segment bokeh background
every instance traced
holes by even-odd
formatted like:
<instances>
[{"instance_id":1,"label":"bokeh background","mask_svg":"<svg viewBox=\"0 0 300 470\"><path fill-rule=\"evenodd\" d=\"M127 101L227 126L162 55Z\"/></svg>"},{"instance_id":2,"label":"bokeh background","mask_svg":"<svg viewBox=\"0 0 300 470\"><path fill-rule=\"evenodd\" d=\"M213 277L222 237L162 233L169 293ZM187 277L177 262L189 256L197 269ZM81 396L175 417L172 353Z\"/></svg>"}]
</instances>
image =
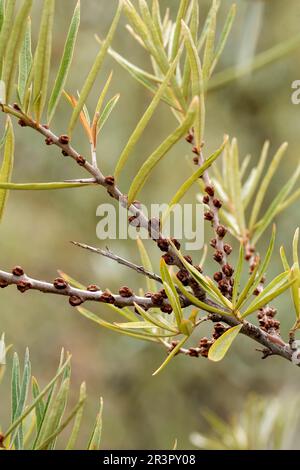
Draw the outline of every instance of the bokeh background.
<instances>
[{"instance_id":1,"label":"bokeh background","mask_svg":"<svg viewBox=\"0 0 300 470\"><path fill-rule=\"evenodd\" d=\"M5 331L7 340L21 355L29 345L35 374L43 385L54 373L62 346L73 353L73 389L83 380L87 380L89 400L81 442L86 442L101 394L104 398L104 426L102 446L110 449L171 448L177 437L179 449L193 448L190 439L191 432L206 429L201 411L208 408L224 418L243 408L247 395L251 392L282 397L283 407L288 397L298 394L300 378L296 368L278 357L262 361L254 343L240 337L226 359L218 365L202 359L178 357L157 377L151 375L165 356L160 348L129 339L99 328L82 317L68 305L65 298L46 296L33 292L21 295L13 288L1 291L0 331ZM101 247L106 245L119 254L139 263L135 241L99 241L96 236L96 209L99 204L109 202L105 191L88 188L50 192L15 192L10 194L7 211L1 226L1 269L9 270L14 264L21 264L32 277L52 280L60 268L85 284L96 283L115 291L125 283L136 290L145 283L143 278L112 262L74 247L68 242L73 239ZM300 107L291 104L291 83L300 77L300 46L298 51L281 61L209 95L207 105L206 147L210 151L218 146L224 133L238 138L241 155L252 154L255 163L265 139L270 139L272 152L285 140L290 144L284 164L276 176L267 203L271 200L299 161L299 135ZM298 0L271 0L261 1L237 0L238 13L232 34L218 69L238 64L249 54L263 50L298 33L300 20L300 5ZM108 57L88 103L92 111L102 85L110 71L114 70L111 94L121 92L121 97L117 107L101 135L98 153L101 167L106 174L110 174L127 139L150 100L149 94ZM56 181L84 175L72 162L62 158L56 148L44 146L40 137L28 129L16 128L16 160L13 178L15 182ZM82 0L82 18L76 53L66 89L74 93L80 88L98 50L93 34L105 35L117 4L116 0ZM152 175L140 197L146 202L167 202L190 172L185 157L188 147L183 143L176 147ZM120 185L126 193L133 176L147 155L176 124L166 105L161 105L124 172ZM56 73L75 0L57 1L52 68L52 77ZM299 205L295 204L279 218L275 255L271 267L274 275L280 270L279 247L284 242L289 254L292 237L299 220ZM114 48L135 62L150 70L149 58L125 30L126 20L124 16L114 39ZM62 99L53 126L57 133L65 133L71 107ZM292 306L287 296L278 302L283 331L287 332L293 320ZM10 412L8 402L2 398L8 392L9 376L1 386L0 422L7 422ZM81 153L88 153L88 143L79 127L74 140ZM39 24L41 2L35 1L32 18L35 38ZM179 0L159 0L162 8L170 7L174 15ZM223 22L231 1L223 0L219 20L219 27ZM210 1L200 0L200 15L203 23ZM154 266L158 269L159 253L149 243L149 248ZM105 307L90 306L107 318L112 314ZM187 197L187 201L195 201L196 187ZM263 253L267 243L266 236L259 247ZM212 273L213 265L208 262L207 270Z\"/></svg>"}]
</instances>

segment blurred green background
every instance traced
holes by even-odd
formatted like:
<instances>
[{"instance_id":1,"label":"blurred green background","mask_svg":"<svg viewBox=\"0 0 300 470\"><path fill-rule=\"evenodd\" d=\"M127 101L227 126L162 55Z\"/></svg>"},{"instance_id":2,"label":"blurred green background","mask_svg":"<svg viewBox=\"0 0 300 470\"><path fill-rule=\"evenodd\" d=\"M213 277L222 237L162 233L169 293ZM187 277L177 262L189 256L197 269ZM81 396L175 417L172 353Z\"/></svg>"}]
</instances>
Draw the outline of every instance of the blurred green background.
<instances>
[{"instance_id":1,"label":"blurred green background","mask_svg":"<svg viewBox=\"0 0 300 470\"><path fill-rule=\"evenodd\" d=\"M254 343L245 338L239 338L227 358L218 365L202 359L178 357L159 375L153 378L151 374L165 357L165 352L157 347L135 341L96 327L70 307L65 298L46 296L33 292L21 296L13 287L0 292L1 309L0 332L5 330L7 340L20 353L30 346L34 375L40 378L42 384L53 375L62 345L73 354L73 384L87 380L89 403L85 417L83 441L90 430L100 394L105 398L103 448L171 448L176 437L180 448L192 448L190 434L194 431L205 431L205 423L201 415L202 410L209 408L224 418L242 407L249 392L272 395L298 394L300 377L298 370L278 357L262 361ZM101 247L107 245L117 253L139 263L135 241L101 241L96 238L96 209L99 204L110 201L105 191L93 188L51 192L15 192L10 194L6 215L1 226L1 269L9 270L13 265L20 264L29 275L47 280L55 279L59 268L85 284L94 283L115 291L125 283L137 291L145 279L110 261L71 246L69 240L77 240ZM265 139L270 139L273 152L286 139L290 144L285 163L277 175L267 202L273 197L299 161L299 135L300 107L291 103L291 83L300 77L300 50L278 63L209 95L207 103L206 149L212 150L219 146L224 133L238 137L241 155L251 153L255 162ZM300 21L300 5L298 0L275 0L261 1L237 0L238 13L233 31L218 69L239 63L254 49L258 52L298 33ZM121 97L117 107L101 135L98 152L99 162L105 174L111 174L121 149L150 100L150 95L108 57L88 103L92 111L100 90L110 71L114 70L112 93L121 92ZM13 178L15 182L56 181L85 175L70 161L63 158L55 148L45 146L41 137L30 130L16 127L16 161ZM80 88L98 50L93 34L105 35L117 4L117 0L82 0L82 20L73 66L66 89L74 94ZM190 172L185 159L188 147L183 143L176 147L152 175L140 197L145 202L167 202ZM147 155L176 124L166 105L161 105L124 172L120 186L125 193L133 176ZM57 1L52 70L54 79L69 23L76 0ZM278 219L277 252L272 264L273 275L280 270L279 247L284 242L289 253L292 237L299 220L299 205L295 204ZM149 58L125 30L124 16L114 41L114 48L136 63L150 70ZM70 108L63 98L53 123L54 130L60 134L65 132L70 114ZM288 295L277 303L285 334L294 319ZM82 154L88 154L88 143L79 127L73 142ZM39 23L41 2L35 1L32 18L35 40ZM10 413L9 404L1 399L0 422L7 422ZM174 13L179 2L175 0L160 0L162 10L169 6ZM232 2L223 0L219 20L219 28ZM158 268L159 252L147 242L154 265ZM200 0L200 13L202 24L210 2ZM108 319L112 314L104 307L90 306ZM195 187L185 200L193 201L197 192ZM259 246L263 253L267 241L266 236ZM213 273L213 266L208 264L208 272ZM9 381L7 376L3 386L8 387Z\"/></svg>"}]
</instances>

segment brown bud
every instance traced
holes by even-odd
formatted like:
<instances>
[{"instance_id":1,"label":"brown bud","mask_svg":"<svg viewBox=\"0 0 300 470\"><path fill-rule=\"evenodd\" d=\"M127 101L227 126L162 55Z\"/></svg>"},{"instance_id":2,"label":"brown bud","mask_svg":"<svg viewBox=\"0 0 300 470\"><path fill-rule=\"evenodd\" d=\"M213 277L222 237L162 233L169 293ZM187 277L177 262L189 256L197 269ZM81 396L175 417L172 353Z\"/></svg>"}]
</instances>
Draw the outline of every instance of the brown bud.
<instances>
[{"instance_id":1,"label":"brown bud","mask_svg":"<svg viewBox=\"0 0 300 470\"><path fill-rule=\"evenodd\" d=\"M0 280L0 288L5 288L9 286L7 285L9 285L7 281L3 280Z\"/></svg>"},{"instance_id":2,"label":"brown bud","mask_svg":"<svg viewBox=\"0 0 300 470\"><path fill-rule=\"evenodd\" d=\"M149 291L147 292L143 295L147 298L151 298L153 294L153 293Z\"/></svg>"},{"instance_id":3,"label":"brown bud","mask_svg":"<svg viewBox=\"0 0 300 470\"><path fill-rule=\"evenodd\" d=\"M158 291L157 293L155 293L151 295L151 299L154 305L159 306L161 306L163 304L163 300L164 300L162 296Z\"/></svg>"},{"instance_id":4,"label":"brown bud","mask_svg":"<svg viewBox=\"0 0 300 470\"><path fill-rule=\"evenodd\" d=\"M192 265L193 263L191 256L187 255L185 255L184 258L188 263Z\"/></svg>"},{"instance_id":5,"label":"brown bud","mask_svg":"<svg viewBox=\"0 0 300 470\"><path fill-rule=\"evenodd\" d=\"M74 295L69 297L69 302L71 306L76 307L82 304L83 303L83 299L80 297Z\"/></svg>"},{"instance_id":6,"label":"brown bud","mask_svg":"<svg viewBox=\"0 0 300 470\"><path fill-rule=\"evenodd\" d=\"M80 155L80 157L79 155L76 159L77 164L78 162L78 165L83 166L86 164L86 161L84 157Z\"/></svg>"},{"instance_id":7,"label":"brown bud","mask_svg":"<svg viewBox=\"0 0 300 470\"><path fill-rule=\"evenodd\" d=\"M214 326L213 339L218 339L224 333L228 330L228 327L225 326L221 323L216 323Z\"/></svg>"},{"instance_id":8,"label":"brown bud","mask_svg":"<svg viewBox=\"0 0 300 470\"><path fill-rule=\"evenodd\" d=\"M64 150L61 151L63 152L61 152L63 156L67 156L65 157L69 156L68 152Z\"/></svg>"},{"instance_id":9,"label":"brown bud","mask_svg":"<svg viewBox=\"0 0 300 470\"><path fill-rule=\"evenodd\" d=\"M175 238L171 238L172 243L173 243L177 250L180 250L181 245L179 241Z\"/></svg>"},{"instance_id":10,"label":"brown bud","mask_svg":"<svg viewBox=\"0 0 300 470\"><path fill-rule=\"evenodd\" d=\"M216 230L218 236L222 239L226 235L227 231L227 230L223 225L219 225Z\"/></svg>"},{"instance_id":11,"label":"brown bud","mask_svg":"<svg viewBox=\"0 0 300 470\"><path fill-rule=\"evenodd\" d=\"M222 262L223 259L223 255L222 251L218 250L217 250L214 255L213 257L215 261L219 263Z\"/></svg>"},{"instance_id":12,"label":"brown bud","mask_svg":"<svg viewBox=\"0 0 300 470\"><path fill-rule=\"evenodd\" d=\"M169 247L169 243L167 239L159 238L157 241L157 245L161 251L166 252L168 251Z\"/></svg>"},{"instance_id":13,"label":"brown bud","mask_svg":"<svg viewBox=\"0 0 300 470\"><path fill-rule=\"evenodd\" d=\"M221 281L223 277L222 272L218 271L220 272L216 272L213 277L215 278L213 279L217 282Z\"/></svg>"},{"instance_id":14,"label":"brown bud","mask_svg":"<svg viewBox=\"0 0 300 470\"><path fill-rule=\"evenodd\" d=\"M198 155L199 157L200 153L197 147L195 145L192 149L192 152L197 155Z\"/></svg>"},{"instance_id":15,"label":"brown bud","mask_svg":"<svg viewBox=\"0 0 300 470\"><path fill-rule=\"evenodd\" d=\"M225 279L221 280L220 280L218 284L220 290L222 294L225 294L229 292L230 287L227 280Z\"/></svg>"},{"instance_id":16,"label":"brown bud","mask_svg":"<svg viewBox=\"0 0 300 470\"><path fill-rule=\"evenodd\" d=\"M163 313L170 314L171 314L173 310L171 305L167 304L166 305L162 305L160 308L160 309Z\"/></svg>"},{"instance_id":17,"label":"brown bud","mask_svg":"<svg viewBox=\"0 0 300 470\"><path fill-rule=\"evenodd\" d=\"M19 277L24 275L24 271L23 268L19 266L15 266L12 271L12 274L15 276Z\"/></svg>"},{"instance_id":18,"label":"brown bud","mask_svg":"<svg viewBox=\"0 0 300 470\"><path fill-rule=\"evenodd\" d=\"M17 283L17 289L22 293L23 293L32 288L32 287L31 283L27 281L22 280Z\"/></svg>"},{"instance_id":19,"label":"brown bud","mask_svg":"<svg viewBox=\"0 0 300 470\"><path fill-rule=\"evenodd\" d=\"M54 144L54 142L52 138L50 137L46 137L45 142L45 144L49 146Z\"/></svg>"},{"instance_id":20,"label":"brown bud","mask_svg":"<svg viewBox=\"0 0 300 470\"><path fill-rule=\"evenodd\" d=\"M203 202L204 204L208 204L209 202L209 196L208 195L204 195L203 198Z\"/></svg>"},{"instance_id":21,"label":"brown bud","mask_svg":"<svg viewBox=\"0 0 300 470\"><path fill-rule=\"evenodd\" d=\"M115 303L115 299L111 293L107 291L106 291L100 296L99 301L101 302L110 303L108 304L113 304Z\"/></svg>"},{"instance_id":22,"label":"brown bud","mask_svg":"<svg viewBox=\"0 0 300 470\"><path fill-rule=\"evenodd\" d=\"M166 289L162 289L158 291L161 296L165 299L167 299L168 298L166 293L165 290Z\"/></svg>"},{"instance_id":23,"label":"brown bud","mask_svg":"<svg viewBox=\"0 0 300 470\"><path fill-rule=\"evenodd\" d=\"M193 159L193 163L196 165L199 165L199 157L197 156L196 155Z\"/></svg>"},{"instance_id":24,"label":"brown bud","mask_svg":"<svg viewBox=\"0 0 300 470\"><path fill-rule=\"evenodd\" d=\"M210 221L212 221L214 217L213 213L210 211L206 211L204 214L204 219Z\"/></svg>"},{"instance_id":25,"label":"brown bud","mask_svg":"<svg viewBox=\"0 0 300 470\"><path fill-rule=\"evenodd\" d=\"M56 278L53 283L54 287L59 290L63 290L67 288L68 286L67 282L62 278Z\"/></svg>"},{"instance_id":26,"label":"brown bud","mask_svg":"<svg viewBox=\"0 0 300 470\"><path fill-rule=\"evenodd\" d=\"M186 269L182 269L177 272L176 276L181 283L185 286L188 285L189 279L189 274L187 270Z\"/></svg>"},{"instance_id":27,"label":"brown bud","mask_svg":"<svg viewBox=\"0 0 300 470\"><path fill-rule=\"evenodd\" d=\"M114 176L108 175L110 176L106 176L105 179L105 184L109 185L110 186L114 186L115 182L115 180Z\"/></svg>"},{"instance_id":28,"label":"brown bud","mask_svg":"<svg viewBox=\"0 0 300 470\"><path fill-rule=\"evenodd\" d=\"M167 265L173 265L174 263L174 259L172 255L168 253L164 255L162 256L164 257L162 257Z\"/></svg>"},{"instance_id":29,"label":"brown bud","mask_svg":"<svg viewBox=\"0 0 300 470\"><path fill-rule=\"evenodd\" d=\"M190 133L185 137L187 138L185 138L187 142L191 144L192 142L193 144L194 137L192 133Z\"/></svg>"},{"instance_id":30,"label":"brown bud","mask_svg":"<svg viewBox=\"0 0 300 470\"><path fill-rule=\"evenodd\" d=\"M225 244L223 248L224 248L224 253L225 251L226 255L230 255L232 251L232 247L228 244Z\"/></svg>"},{"instance_id":31,"label":"brown bud","mask_svg":"<svg viewBox=\"0 0 300 470\"><path fill-rule=\"evenodd\" d=\"M68 135L61 135L59 138L59 140L60 144L67 145L68 145L70 140Z\"/></svg>"},{"instance_id":32,"label":"brown bud","mask_svg":"<svg viewBox=\"0 0 300 470\"><path fill-rule=\"evenodd\" d=\"M49 125L45 124L43 124L42 127L47 130L49 130Z\"/></svg>"},{"instance_id":33,"label":"brown bud","mask_svg":"<svg viewBox=\"0 0 300 470\"><path fill-rule=\"evenodd\" d=\"M218 209L220 209L222 207L222 203L221 200L215 198L214 200L213 198L213 205Z\"/></svg>"},{"instance_id":34,"label":"brown bud","mask_svg":"<svg viewBox=\"0 0 300 470\"><path fill-rule=\"evenodd\" d=\"M18 123L21 127L27 127L27 126L26 122L22 119L20 119L19 118Z\"/></svg>"},{"instance_id":35,"label":"brown bud","mask_svg":"<svg viewBox=\"0 0 300 470\"><path fill-rule=\"evenodd\" d=\"M216 248L217 246L217 240L218 239L214 238L210 240L210 245L212 248Z\"/></svg>"},{"instance_id":36,"label":"brown bud","mask_svg":"<svg viewBox=\"0 0 300 470\"><path fill-rule=\"evenodd\" d=\"M222 270L224 274L228 277L231 277L233 274L234 270L232 266L230 264L226 263L223 267Z\"/></svg>"},{"instance_id":37,"label":"brown bud","mask_svg":"<svg viewBox=\"0 0 300 470\"><path fill-rule=\"evenodd\" d=\"M133 290L126 286L124 286L119 289L119 295L120 293L121 297L128 298L132 297L134 295Z\"/></svg>"},{"instance_id":38,"label":"brown bud","mask_svg":"<svg viewBox=\"0 0 300 470\"><path fill-rule=\"evenodd\" d=\"M17 104L19 103L14 103L13 106L14 109L18 111L21 111L21 109L19 105Z\"/></svg>"},{"instance_id":39,"label":"brown bud","mask_svg":"<svg viewBox=\"0 0 300 470\"><path fill-rule=\"evenodd\" d=\"M214 188L213 186L209 185L208 184L205 188L205 192L210 196L213 197L215 193Z\"/></svg>"},{"instance_id":40,"label":"brown bud","mask_svg":"<svg viewBox=\"0 0 300 470\"><path fill-rule=\"evenodd\" d=\"M188 355L191 357L199 357L199 353L200 353L198 349L194 348L190 347L192 348L189 348Z\"/></svg>"},{"instance_id":41,"label":"brown bud","mask_svg":"<svg viewBox=\"0 0 300 470\"><path fill-rule=\"evenodd\" d=\"M101 290L99 286L95 285L89 285L87 288L88 291L93 292L97 292Z\"/></svg>"}]
</instances>

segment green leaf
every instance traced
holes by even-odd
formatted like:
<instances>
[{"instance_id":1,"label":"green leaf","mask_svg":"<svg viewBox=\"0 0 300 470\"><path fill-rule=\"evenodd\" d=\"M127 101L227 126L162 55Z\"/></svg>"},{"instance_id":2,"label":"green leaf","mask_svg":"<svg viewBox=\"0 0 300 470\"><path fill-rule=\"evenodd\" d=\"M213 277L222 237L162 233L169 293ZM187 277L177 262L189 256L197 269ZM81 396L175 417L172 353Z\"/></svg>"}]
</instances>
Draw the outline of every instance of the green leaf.
<instances>
[{"instance_id":1,"label":"green leaf","mask_svg":"<svg viewBox=\"0 0 300 470\"><path fill-rule=\"evenodd\" d=\"M239 162L239 155L238 151L237 140L233 138L230 151L230 169L231 189L233 196L232 201L234 204L234 211L238 223L240 235L243 236L245 235L245 217L242 199L242 193L240 173Z\"/></svg>"},{"instance_id":2,"label":"green leaf","mask_svg":"<svg viewBox=\"0 0 300 470\"><path fill-rule=\"evenodd\" d=\"M211 361L218 362L222 360L228 351L231 346L233 342L240 332L243 326L244 325L240 324L231 328L221 335L213 344L209 350L208 357Z\"/></svg>"},{"instance_id":3,"label":"green leaf","mask_svg":"<svg viewBox=\"0 0 300 470\"><path fill-rule=\"evenodd\" d=\"M15 77L19 59L19 55L22 45L27 25L27 18L30 12L32 4L32 0L24 0L23 4L18 13L14 22L5 51L4 62L3 69L2 78L6 85L6 100L8 104L10 102L12 93L15 85Z\"/></svg>"},{"instance_id":4,"label":"green leaf","mask_svg":"<svg viewBox=\"0 0 300 470\"><path fill-rule=\"evenodd\" d=\"M51 95L49 102L47 115L48 117L48 123L50 123L54 115L57 106L59 101L66 82L72 61L73 57L76 40L80 23L80 0L78 0L77 4L75 8L69 29L60 65L58 72Z\"/></svg>"},{"instance_id":5,"label":"green leaf","mask_svg":"<svg viewBox=\"0 0 300 470\"><path fill-rule=\"evenodd\" d=\"M170 274L167 266L163 258L161 258L160 265L160 269L161 275L163 282L164 287L170 303L173 309L176 320L177 325L180 330L180 326L183 316L179 296Z\"/></svg>"},{"instance_id":6,"label":"green leaf","mask_svg":"<svg viewBox=\"0 0 300 470\"><path fill-rule=\"evenodd\" d=\"M0 32L1 34L2 25L3 25L5 10L4 12L5 6L5 0L0 0Z\"/></svg>"},{"instance_id":7,"label":"green leaf","mask_svg":"<svg viewBox=\"0 0 300 470\"><path fill-rule=\"evenodd\" d=\"M254 227L266 193L274 174L278 167L283 156L286 151L288 144L284 142L275 154L266 174L265 174L262 182L256 197L254 205L252 209L250 220L250 231Z\"/></svg>"},{"instance_id":8,"label":"green leaf","mask_svg":"<svg viewBox=\"0 0 300 470\"><path fill-rule=\"evenodd\" d=\"M25 409L28 394L31 375L31 366L29 358L29 352L27 348L26 350L24 364L24 369L23 373L22 380L19 385L19 391L17 404L14 415L13 419L14 423L23 413ZM19 450L23 449L23 426L21 422L11 439L12 444L14 444L16 449ZM16 383L16 388L18 385Z\"/></svg>"},{"instance_id":9,"label":"green leaf","mask_svg":"<svg viewBox=\"0 0 300 470\"><path fill-rule=\"evenodd\" d=\"M190 66L191 72L192 92L192 96L199 96L200 100L199 105L196 110L195 125L195 143L199 153L201 148L204 133L205 117L205 107L204 94L203 75L200 60L191 32L185 23L182 20L182 25Z\"/></svg>"},{"instance_id":10,"label":"green leaf","mask_svg":"<svg viewBox=\"0 0 300 470\"><path fill-rule=\"evenodd\" d=\"M115 169L114 175L117 180L120 175L123 168L128 160L129 157L133 151L137 143L140 139L147 125L152 117L166 90L169 84L170 80L174 73L180 57L182 50L181 48L175 59L171 65L168 72L160 86L157 90L152 101L143 116L138 123L134 131L130 137L125 147L120 156Z\"/></svg>"},{"instance_id":11,"label":"green leaf","mask_svg":"<svg viewBox=\"0 0 300 470\"><path fill-rule=\"evenodd\" d=\"M182 23L181 23L185 16L189 4L189 0L181 0L176 20L174 34L173 40L172 49L171 59L173 60L178 52L180 40L181 31Z\"/></svg>"},{"instance_id":12,"label":"green leaf","mask_svg":"<svg viewBox=\"0 0 300 470\"><path fill-rule=\"evenodd\" d=\"M242 272L244 257L244 247L243 243L240 243L239 257L236 269L235 268L234 283L233 288L232 301L234 308L237 300L239 288L240 288L240 281Z\"/></svg>"},{"instance_id":13,"label":"green leaf","mask_svg":"<svg viewBox=\"0 0 300 470\"><path fill-rule=\"evenodd\" d=\"M223 151L227 142L228 137L226 136L224 141L218 150L217 150L210 156L205 160L204 164L200 167L186 180L173 197L169 204L166 215L163 216L163 220L168 216L173 206L179 203L186 193L190 188L202 175L212 164L219 156Z\"/></svg>"},{"instance_id":14,"label":"green leaf","mask_svg":"<svg viewBox=\"0 0 300 470\"><path fill-rule=\"evenodd\" d=\"M19 359L17 353L14 353L13 360L12 372L11 389L12 408L11 417L11 423L13 423L14 422L17 411L18 404L19 400L20 390L20 368Z\"/></svg>"},{"instance_id":15,"label":"green leaf","mask_svg":"<svg viewBox=\"0 0 300 470\"><path fill-rule=\"evenodd\" d=\"M23 106L25 94L27 90L26 88L28 79L32 66L32 61L31 38L31 20L29 16L27 19L27 24L22 46L19 57L19 66L18 89L18 93L20 100L22 106Z\"/></svg>"},{"instance_id":16,"label":"green leaf","mask_svg":"<svg viewBox=\"0 0 300 470\"><path fill-rule=\"evenodd\" d=\"M244 185L242 189L242 196L244 208L245 209L247 208L252 198L255 193L263 171L267 159L269 147L270 145L268 141L266 141L263 147L259 161L258 166L253 169ZM242 175L242 168L241 170L241 177Z\"/></svg>"},{"instance_id":17,"label":"green leaf","mask_svg":"<svg viewBox=\"0 0 300 470\"><path fill-rule=\"evenodd\" d=\"M64 189L84 187L89 186L95 183L81 183L61 182L39 183L12 183L0 182L0 189L7 190L53 190Z\"/></svg>"},{"instance_id":18,"label":"green leaf","mask_svg":"<svg viewBox=\"0 0 300 470\"><path fill-rule=\"evenodd\" d=\"M90 439L88 445L88 450L99 450L101 441L102 431L102 427L103 407L103 399L101 396L100 401L100 406L93 431Z\"/></svg>"},{"instance_id":19,"label":"green leaf","mask_svg":"<svg viewBox=\"0 0 300 470\"><path fill-rule=\"evenodd\" d=\"M197 298L189 291L188 291L178 279L177 277L174 277L174 281L184 296L194 305L198 307L202 310L206 311L210 313L215 313L222 314L226 313L221 307L221 305L219 309L207 303L201 301Z\"/></svg>"},{"instance_id":20,"label":"green leaf","mask_svg":"<svg viewBox=\"0 0 300 470\"><path fill-rule=\"evenodd\" d=\"M7 129L5 138L4 155L2 165L0 171L0 184L8 183L11 178L14 160L14 136L12 124L10 119L8 116L7 121ZM4 189L0 189L0 222L3 217L3 215L8 196L8 190Z\"/></svg>"},{"instance_id":21,"label":"green leaf","mask_svg":"<svg viewBox=\"0 0 300 470\"><path fill-rule=\"evenodd\" d=\"M135 307L143 318L152 325L156 327L161 328L163 331L166 330L172 333L178 334L178 330L174 324L167 321L161 316L156 314L152 315L144 310L142 307L135 303L134 302Z\"/></svg>"},{"instance_id":22,"label":"green leaf","mask_svg":"<svg viewBox=\"0 0 300 470\"><path fill-rule=\"evenodd\" d=\"M256 244L259 239L269 225L277 214L278 212L278 208L288 196L292 190L296 183L300 175L300 165L299 165L292 176L288 181L282 188L277 195L273 200L263 217L258 223L254 232L252 240L253 244Z\"/></svg>"},{"instance_id":23,"label":"green leaf","mask_svg":"<svg viewBox=\"0 0 300 470\"><path fill-rule=\"evenodd\" d=\"M228 38L232 28L236 13L236 6L237 5L233 4L230 9L225 22L224 27L220 36L220 38L215 52L213 61L211 67L211 73L213 72L222 54L226 44Z\"/></svg>"},{"instance_id":24,"label":"green leaf","mask_svg":"<svg viewBox=\"0 0 300 470\"><path fill-rule=\"evenodd\" d=\"M107 36L103 43L91 69L86 79L82 89L80 93L80 97L75 108L74 108L69 125L69 135L71 135L79 117L83 107L86 101L95 82L104 60L108 49L112 41L121 15L123 1L119 1L119 4L114 18Z\"/></svg>"},{"instance_id":25,"label":"green leaf","mask_svg":"<svg viewBox=\"0 0 300 470\"><path fill-rule=\"evenodd\" d=\"M39 123L42 116L43 110L46 103L50 68L52 44L52 34L55 5L55 0L44 0L44 4L43 9L37 47L34 60L34 82L33 95L34 109L37 122Z\"/></svg>"},{"instance_id":26,"label":"green leaf","mask_svg":"<svg viewBox=\"0 0 300 470\"><path fill-rule=\"evenodd\" d=\"M112 80L113 73L112 71L109 75L107 80L101 92L96 106L95 113L93 121L92 128L94 128L95 127L103 104Z\"/></svg>"},{"instance_id":27,"label":"green leaf","mask_svg":"<svg viewBox=\"0 0 300 470\"><path fill-rule=\"evenodd\" d=\"M155 376L163 370L177 353L180 349L185 343L189 338L189 336L185 336L172 350L168 355L166 359L162 364L152 375Z\"/></svg>"},{"instance_id":28,"label":"green leaf","mask_svg":"<svg viewBox=\"0 0 300 470\"><path fill-rule=\"evenodd\" d=\"M6 49L9 39L13 26L15 14L15 10L16 0L8 0L2 4L2 12L5 5L5 9L4 16L0 36L0 75L2 75L3 57L4 59Z\"/></svg>"},{"instance_id":29,"label":"green leaf","mask_svg":"<svg viewBox=\"0 0 300 470\"><path fill-rule=\"evenodd\" d=\"M219 3L215 0L213 0L212 8L209 17L209 21L206 40L205 45L203 60L203 79L205 84L206 84L211 74L214 57L215 53L214 52L215 41L216 29L216 17L219 6Z\"/></svg>"},{"instance_id":30,"label":"green leaf","mask_svg":"<svg viewBox=\"0 0 300 470\"><path fill-rule=\"evenodd\" d=\"M145 270L149 272L153 272L153 269L151 261L143 242L140 238L137 238L137 244L142 264ZM154 280L147 277L146 279L147 285L147 289L151 292L155 292L156 288L156 283Z\"/></svg>"},{"instance_id":31,"label":"green leaf","mask_svg":"<svg viewBox=\"0 0 300 470\"><path fill-rule=\"evenodd\" d=\"M275 62L281 59L299 48L300 42L300 34L297 34L290 39L286 40L259 54L254 57L253 61L239 67L230 67L221 72L217 73L210 81L208 85L208 90L212 91L224 86L249 74Z\"/></svg>"},{"instance_id":32,"label":"green leaf","mask_svg":"<svg viewBox=\"0 0 300 470\"><path fill-rule=\"evenodd\" d=\"M107 105L104 107L103 111L100 116L98 122L97 126L98 132L101 130L106 122L117 103L120 97L120 95L118 94L116 95L108 101Z\"/></svg>"},{"instance_id":33,"label":"green leaf","mask_svg":"<svg viewBox=\"0 0 300 470\"><path fill-rule=\"evenodd\" d=\"M42 399L41 399L36 403L35 410L36 422L37 432L40 428L43 420L43 416L45 412L45 407ZM37 399L41 392L37 381L34 376L33 378L32 376L32 394L34 399Z\"/></svg>"},{"instance_id":34,"label":"green leaf","mask_svg":"<svg viewBox=\"0 0 300 470\"><path fill-rule=\"evenodd\" d=\"M199 98L195 97L192 102L190 106L189 110L185 118L182 123L173 133L169 135L159 147L152 153L141 167L133 181L129 190L128 197L128 205L130 205L136 198L137 193L141 190L153 169L171 148L187 133L192 124L194 120L197 107L199 104Z\"/></svg>"},{"instance_id":35,"label":"green leaf","mask_svg":"<svg viewBox=\"0 0 300 470\"><path fill-rule=\"evenodd\" d=\"M294 303L297 318L300 319L300 275L299 258L298 254L299 236L299 228L297 228L293 240L293 258L294 264L291 270L291 279L295 281L292 286L292 295Z\"/></svg>"},{"instance_id":36,"label":"green leaf","mask_svg":"<svg viewBox=\"0 0 300 470\"><path fill-rule=\"evenodd\" d=\"M81 386L80 391L79 401L78 403L69 417L68 420L69 422L75 412L75 418L73 428L66 447L66 450L73 450L75 446L79 433L83 415L84 406L83 406L86 400L86 387L84 382ZM65 426L66 421L65 423L63 423L65 428Z\"/></svg>"}]
</instances>

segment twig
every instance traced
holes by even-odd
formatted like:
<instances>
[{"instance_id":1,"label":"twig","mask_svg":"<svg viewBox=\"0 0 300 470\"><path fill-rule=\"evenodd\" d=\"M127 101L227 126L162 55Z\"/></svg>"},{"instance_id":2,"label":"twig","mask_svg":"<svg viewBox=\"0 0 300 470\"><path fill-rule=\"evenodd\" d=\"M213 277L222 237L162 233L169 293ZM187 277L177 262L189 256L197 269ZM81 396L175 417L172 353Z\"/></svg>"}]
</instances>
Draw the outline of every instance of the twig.
<instances>
[{"instance_id":1,"label":"twig","mask_svg":"<svg viewBox=\"0 0 300 470\"><path fill-rule=\"evenodd\" d=\"M157 282L162 284L163 282L160 276L146 270L143 266L139 266L111 252L106 246L105 250L97 248L81 243L74 241L70 241L74 245L92 252L103 256L113 260L120 264L125 266Z\"/></svg>"}]
</instances>

